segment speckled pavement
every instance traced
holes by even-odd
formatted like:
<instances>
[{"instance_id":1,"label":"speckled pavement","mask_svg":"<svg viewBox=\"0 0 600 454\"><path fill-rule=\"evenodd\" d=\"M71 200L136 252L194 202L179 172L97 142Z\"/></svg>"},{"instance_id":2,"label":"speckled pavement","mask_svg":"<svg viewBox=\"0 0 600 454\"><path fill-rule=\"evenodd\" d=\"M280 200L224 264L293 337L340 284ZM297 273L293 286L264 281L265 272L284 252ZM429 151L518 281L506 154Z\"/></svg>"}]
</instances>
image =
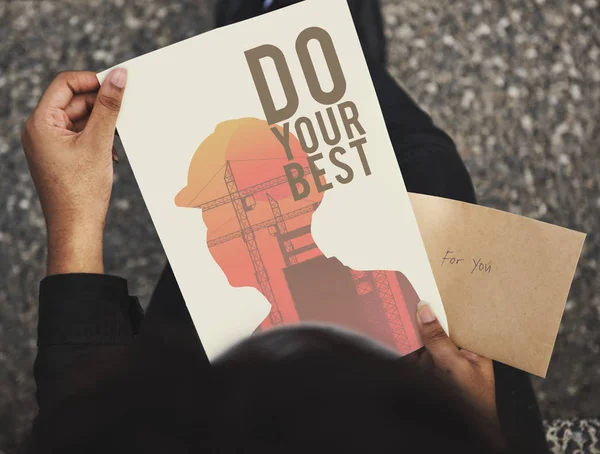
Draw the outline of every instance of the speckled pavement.
<instances>
[{"instance_id":1,"label":"speckled pavement","mask_svg":"<svg viewBox=\"0 0 600 454\"><path fill-rule=\"evenodd\" d=\"M560 0L456 0L450 3L431 0L388 0L383 2L390 45L390 71L455 139L473 177L480 203L589 233L569 298L547 379L534 381L545 418L585 418L600 415L600 288L597 276L600 246L597 227L600 216L600 31L600 6L597 0L564 1ZM35 353L38 281L44 276L45 234L43 218L19 143L20 127L55 73L67 69L98 70L202 32L210 28L212 2L205 0L100 0L14 1L0 0L0 277L0 454L14 451L23 443L35 411L32 365ZM126 158L118 166L106 237L106 270L129 279L131 290L147 302L165 257ZM561 435L567 440L553 452L574 452L574 440L586 440L581 431Z\"/></svg>"}]
</instances>

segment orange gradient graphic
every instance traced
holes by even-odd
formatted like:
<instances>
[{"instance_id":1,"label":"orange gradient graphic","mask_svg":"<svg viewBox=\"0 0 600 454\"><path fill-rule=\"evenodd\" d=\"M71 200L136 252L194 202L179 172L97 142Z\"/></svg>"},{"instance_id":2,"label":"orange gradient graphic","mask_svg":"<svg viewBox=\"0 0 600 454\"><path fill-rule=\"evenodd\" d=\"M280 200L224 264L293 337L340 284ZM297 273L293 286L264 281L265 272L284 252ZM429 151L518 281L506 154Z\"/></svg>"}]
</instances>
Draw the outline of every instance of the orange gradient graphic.
<instances>
[{"instance_id":1,"label":"orange gradient graphic","mask_svg":"<svg viewBox=\"0 0 600 454\"><path fill-rule=\"evenodd\" d=\"M404 275L393 271L356 271L346 267L335 258L325 258L312 238L310 229L313 213L318 208L324 194L318 192L308 168L307 156L296 137L290 133L289 144L294 160L305 169L305 177L310 186L310 196L295 202L283 168L290 163L282 145L271 130L266 121L253 118L245 118L222 122L199 147L191 160L187 186L178 193L174 201L178 207L201 209L207 231L207 241L211 255L224 272L233 287L255 287L271 302L272 311L261 325L261 329L300 322L315 322L336 324L367 335L403 353L412 351L421 346L414 325L418 296ZM355 241L368 241L367 237ZM283 128L275 126L282 134Z\"/></svg>"}]
</instances>

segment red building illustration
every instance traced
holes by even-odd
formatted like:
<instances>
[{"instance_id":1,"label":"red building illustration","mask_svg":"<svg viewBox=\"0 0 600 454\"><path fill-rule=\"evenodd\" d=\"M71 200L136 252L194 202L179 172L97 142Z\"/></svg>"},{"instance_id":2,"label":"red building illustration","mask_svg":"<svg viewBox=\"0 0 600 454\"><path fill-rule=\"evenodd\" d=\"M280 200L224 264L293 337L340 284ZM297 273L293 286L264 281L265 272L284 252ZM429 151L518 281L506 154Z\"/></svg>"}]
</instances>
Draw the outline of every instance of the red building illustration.
<instances>
[{"instance_id":1,"label":"red building illustration","mask_svg":"<svg viewBox=\"0 0 600 454\"><path fill-rule=\"evenodd\" d=\"M258 289L271 304L270 314L261 325L261 329L300 322L312 322L334 324L365 334L403 353L411 352L419 346L414 327L418 296L404 275L394 271L357 271L344 266L338 259L325 257L312 238L311 223L313 213L319 208L323 194L318 192L312 183L310 197L297 201L293 197L282 168L288 161L281 144L275 137L265 121L247 118L223 123L198 148L191 163L187 186L178 194L175 201L178 206L201 209L208 232L207 240L210 252L227 276L232 287L252 286ZM296 138L290 134L290 146L296 161L302 165L306 177L310 174L305 154ZM356 241L368 241L367 237Z\"/></svg>"}]
</instances>

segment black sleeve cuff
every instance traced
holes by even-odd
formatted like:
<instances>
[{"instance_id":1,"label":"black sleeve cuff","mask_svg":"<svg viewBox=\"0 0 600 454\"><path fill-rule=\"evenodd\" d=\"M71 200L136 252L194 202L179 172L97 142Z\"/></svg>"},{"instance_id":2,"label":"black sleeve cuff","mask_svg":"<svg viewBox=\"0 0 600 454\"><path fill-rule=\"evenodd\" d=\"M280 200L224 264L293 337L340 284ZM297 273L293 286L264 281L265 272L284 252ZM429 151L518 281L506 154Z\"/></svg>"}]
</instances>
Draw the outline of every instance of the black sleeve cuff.
<instances>
[{"instance_id":1,"label":"black sleeve cuff","mask_svg":"<svg viewBox=\"0 0 600 454\"><path fill-rule=\"evenodd\" d=\"M510 448L506 451L512 453L543 454L549 454L542 418L531 382L529 374L525 372L504 364L494 361L496 404L499 421Z\"/></svg>"},{"instance_id":2,"label":"black sleeve cuff","mask_svg":"<svg viewBox=\"0 0 600 454\"><path fill-rule=\"evenodd\" d=\"M128 342L136 335L143 316L143 311L136 297L129 296L126 280L114 276L91 274L66 274L47 277L40 282L38 334L38 346L92 344L123 344Z\"/></svg>"}]
</instances>

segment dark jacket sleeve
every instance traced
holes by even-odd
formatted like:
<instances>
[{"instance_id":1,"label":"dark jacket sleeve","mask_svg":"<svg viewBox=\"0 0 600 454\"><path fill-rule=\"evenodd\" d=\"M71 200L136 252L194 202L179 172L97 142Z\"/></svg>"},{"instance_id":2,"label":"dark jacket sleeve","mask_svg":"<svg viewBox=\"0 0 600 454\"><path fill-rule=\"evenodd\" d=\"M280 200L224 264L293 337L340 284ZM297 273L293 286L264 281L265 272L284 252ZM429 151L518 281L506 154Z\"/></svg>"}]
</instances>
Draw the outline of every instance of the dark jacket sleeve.
<instances>
[{"instance_id":1,"label":"dark jacket sleeve","mask_svg":"<svg viewBox=\"0 0 600 454\"><path fill-rule=\"evenodd\" d=\"M529 374L525 372L504 364L494 361L495 388L498 416L501 425L510 447L507 451L511 453L544 454L549 453L541 414Z\"/></svg>"},{"instance_id":2,"label":"dark jacket sleeve","mask_svg":"<svg viewBox=\"0 0 600 454\"><path fill-rule=\"evenodd\" d=\"M77 274L49 276L40 283L38 334L38 352L34 366L39 412L33 427L34 445L47 445L48 438L56 438L56 427L64 427L68 431L69 421L57 421L57 409L67 400L89 393L110 378L121 362L125 361L129 347L137 333L143 316L143 311L137 299L129 295L126 280L108 275Z\"/></svg>"}]
</instances>

